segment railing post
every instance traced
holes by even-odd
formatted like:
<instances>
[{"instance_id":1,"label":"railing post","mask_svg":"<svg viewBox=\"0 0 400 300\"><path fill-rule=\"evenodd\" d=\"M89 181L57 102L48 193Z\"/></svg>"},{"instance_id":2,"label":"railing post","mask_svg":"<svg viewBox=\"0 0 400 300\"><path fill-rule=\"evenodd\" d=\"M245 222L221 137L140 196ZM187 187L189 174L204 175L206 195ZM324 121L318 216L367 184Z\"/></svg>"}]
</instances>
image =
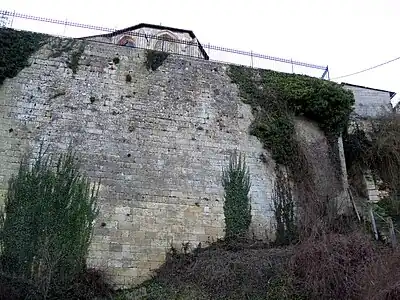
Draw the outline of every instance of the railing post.
<instances>
[{"instance_id":1,"label":"railing post","mask_svg":"<svg viewBox=\"0 0 400 300\"><path fill-rule=\"evenodd\" d=\"M370 217L371 219L372 229L374 234L375 240L378 240L379 239L376 223L373 211L372 205L370 205L369 210Z\"/></svg>"},{"instance_id":2,"label":"railing post","mask_svg":"<svg viewBox=\"0 0 400 300\"><path fill-rule=\"evenodd\" d=\"M330 80L329 75L329 69L327 65L321 78L321 79L325 79L325 76L327 76L327 79Z\"/></svg>"},{"instance_id":3,"label":"railing post","mask_svg":"<svg viewBox=\"0 0 400 300\"><path fill-rule=\"evenodd\" d=\"M10 28L13 28L14 17L15 17L16 12L15 9L12 15L10 26Z\"/></svg>"},{"instance_id":4,"label":"railing post","mask_svg":"<svg viewBox=\"0 0 400 300\"><path fill-rule=\"evenodd\" d=\"M64 22L64 27L63 36L65 36L67 23L67 17Z\"/></svg>"}]
</instances>

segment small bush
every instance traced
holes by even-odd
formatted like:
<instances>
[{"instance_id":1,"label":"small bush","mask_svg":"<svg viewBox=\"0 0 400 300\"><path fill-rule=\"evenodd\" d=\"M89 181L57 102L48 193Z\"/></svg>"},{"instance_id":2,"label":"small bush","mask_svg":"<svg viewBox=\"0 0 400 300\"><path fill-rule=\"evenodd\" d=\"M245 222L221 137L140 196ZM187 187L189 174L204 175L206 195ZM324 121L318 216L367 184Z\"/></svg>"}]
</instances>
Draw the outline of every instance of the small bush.
<instances>
[{"instance_id":1,"label":"small bush","mask_svg":"<svg viewBox=\"0 0 400 300\"><path fill-rule=\"evenodd\" d=\"M318 240L313 238L303 242L295 248L294 254L291 260L290 267L291 275L294 281L294 289L301 292L302 295L307 295L307 299L365 299L360 296L362 291L359 278L363 276L365 266L371 263L375 257L375 248L369 236L363 233L357 231L346 235L340 234L328 233Z\"/></svg>"},{"instance_id":2,"label":"small bush","mask_svg":"<svg viewBox=\"0 0 400 300\"><path fill-rule=\"evenodd\" d=\"M226 238L236 238L247 233L251 222L251 207L249 195L250 187L251 185L249 171L246 165L245 159L241 154L237 155L236 151L230 156L229 165L227 169L223 169L222 181L225 193L224 196L224 209Z\"/></svg>"},{"instance_id":3,"label":"small bush","mask_svg":"<svg viewBox=\"0 0 400 300\"><path fill-rule=\"evenodd\" d=\"M132 81L132 76L129 74L127 74L125 78L126 82L129 83Z\"/></svg>"},{"instance_id":4,"label":"small bush","mask_svg":"<svg viewBox=\"0 0 400 300\"><path fill-rule=\"evenodd\" d=\"M80 173L75 154L71 152L65 155L60 155L57 161L53 161L52 156L44 156L41 150L34 164L30 166L26 160L21 161L18 174L10 179L5 204L5 214L2 219L1 226L1 269L3 273L31 282L38 287L41 294L50 295L57 290L71 285L76 278L86 270L85 260L91 242L93 222L98 213L97 202L97 190L95 185L91 188L89 179Z\"/></svg>"},{"instance_id":5,"label":"small bush","mask_svg":"<svg viewBox=\"0 0 400 300\"><path fill-rule=\"evenodd\" d=\"M210 247L196 250L192 253L185 254L172 251L168 253L166 261L156 272L156 276L153 280L165 288L176 291L184 290L188 286L200 291L208 296L203 299L268 299L269 292L277 294L278 284L275 280L287 266L287 264L292 253L292 248L271 249L267 247L261 247L253 248L253 241L248 241L247 245L243 243L240 247L234 247L219 243L212 244ZM282 281L280 284L280 289L287 289ZM175 298L164 298L167 299L177 299Z\"/></svg>"}]
</instances>

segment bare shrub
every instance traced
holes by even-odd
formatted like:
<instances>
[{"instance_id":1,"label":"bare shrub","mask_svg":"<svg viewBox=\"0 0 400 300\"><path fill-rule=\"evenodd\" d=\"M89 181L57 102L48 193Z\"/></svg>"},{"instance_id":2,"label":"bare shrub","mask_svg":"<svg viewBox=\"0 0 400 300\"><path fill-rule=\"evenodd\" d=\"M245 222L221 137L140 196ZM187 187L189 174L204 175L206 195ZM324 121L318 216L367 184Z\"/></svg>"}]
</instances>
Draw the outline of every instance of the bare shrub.
<instances>
[{"instance_id":1,"label":"bare shrub","mask_svg":"<svg viewBox=\"0 0 400 300\"><path fill-rule=\"evenodd\" d=\"M400 253L399 249L393 249L381 246L376 248L374 260L369 264L364 266L363 272L359 274L359 280L362 291L360 299L377 300L391 300L400 299Z\"/></svg>"},{"instance_id":2,"label":"bare shrub","mask_svg":"<svg viewBox=\"0 0 400 300\"><path fill-rule=\"evenodd\" d=\"M360 299L362 289L359 280L360 274L362 274L366 264L371 263L375 257L374 246L368 235L357 231L346 235L334 233L328 233L318 239L312 238L303 242L297 246L291 259L290 268L296 289L301 290L303 295L308 295L309 299Z\"/></svg>"},{"instance_id":3,"label":"bare shrub","mask_svg":"<svg viewBox=\"0 0 400 300\"><path fill-rule=\"evenodd\" d=\"M207 299L259 299L254 297L266 296L271 288L273 283L276 284L274 280L286 266L292 250L291 247L270 249L266 248L251 249L251 244L247 247L243 244L240 250L233 251L214 245L209 248L194 251L192 254L182 254L175 252L169 254L165 263L161 268L157 270L156 281L166 286L181 287L189 285L195 286L203 291L206 291L211 297Z\"/></svg>"},{"instance_id":4,"label":"bare shrub","mask_svg":"<svg viewBox=\"0 0 400 300\"><path fill-rule=\"evenodd\" d=\"M56 299L78 299L91 300L99 297L108 299L114 295L115 293L107 275L104 271L98 269L92 268L88 268L83 271L74 278L71 284L67 287L62 286L58 288L57 286L52 289L53 290L52 297Z\"/></svg>"}]
</instances>

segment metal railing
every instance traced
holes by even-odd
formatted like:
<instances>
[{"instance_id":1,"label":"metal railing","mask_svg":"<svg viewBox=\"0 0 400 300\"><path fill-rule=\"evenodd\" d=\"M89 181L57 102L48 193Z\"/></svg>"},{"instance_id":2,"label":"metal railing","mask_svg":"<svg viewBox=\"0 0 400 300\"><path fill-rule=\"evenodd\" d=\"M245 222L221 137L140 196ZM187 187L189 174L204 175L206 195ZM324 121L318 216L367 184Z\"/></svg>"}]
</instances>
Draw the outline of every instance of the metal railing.
<instances>
[{"instance_id":1,"label":"metal railing","mask_svg":"<svg viewBox=\"0 0 400 300\"><path fill-rule=\"evenodd\" d=\"M248 66L256 68L269 69L289 73L304 74L329 80L329 66L317 65L294 60L261 54L250 51L246 51L217 46L209 44L201 44L190 41L180 40L167 41L157 36L150 36L135 32L131 32L127 34L135 37L135 47L147 49L154 47L156 42L162 40L157 45L164 51L166 46L169 52L178 54L204 58L205 54L210 60L221 62ZM86 36L105 35L116 31L118 29L78 23L65 20L60 20L41 17L4 10L0 10L0 16L7 19L5 26L16 29L35 31L63 37L79 37ZM40 29L42 23L46 23L55 24L52 27L46 26L41 30ZM80 33L66 35L67 31L75 31L80 28ZM204 53L200 53L203 48Z\"/></svg>"}]
</instances>

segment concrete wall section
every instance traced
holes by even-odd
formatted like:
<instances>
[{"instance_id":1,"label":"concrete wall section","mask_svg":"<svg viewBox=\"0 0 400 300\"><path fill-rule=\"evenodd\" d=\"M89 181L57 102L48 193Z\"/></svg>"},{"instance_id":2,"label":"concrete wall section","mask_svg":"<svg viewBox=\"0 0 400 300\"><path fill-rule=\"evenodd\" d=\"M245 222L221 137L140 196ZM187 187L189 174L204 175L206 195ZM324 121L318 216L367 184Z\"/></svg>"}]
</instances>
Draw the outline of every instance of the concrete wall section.
<instances>
[{"instance_id":1,"label":"concrete wall section","mask_svg":"<svg viewBox=\"0 0 400 300\"><path fill-rule=\"evenodd\" d=\"M352 91L354 95L355 101L354 111L355 115L362 117L375 117L379 115L384 112L391 111L392 109L391 101L389 92L380 91L359 87L352 86L348 85L344 85L344 89L345 88Z\"/></svg>"}]
</instances>

